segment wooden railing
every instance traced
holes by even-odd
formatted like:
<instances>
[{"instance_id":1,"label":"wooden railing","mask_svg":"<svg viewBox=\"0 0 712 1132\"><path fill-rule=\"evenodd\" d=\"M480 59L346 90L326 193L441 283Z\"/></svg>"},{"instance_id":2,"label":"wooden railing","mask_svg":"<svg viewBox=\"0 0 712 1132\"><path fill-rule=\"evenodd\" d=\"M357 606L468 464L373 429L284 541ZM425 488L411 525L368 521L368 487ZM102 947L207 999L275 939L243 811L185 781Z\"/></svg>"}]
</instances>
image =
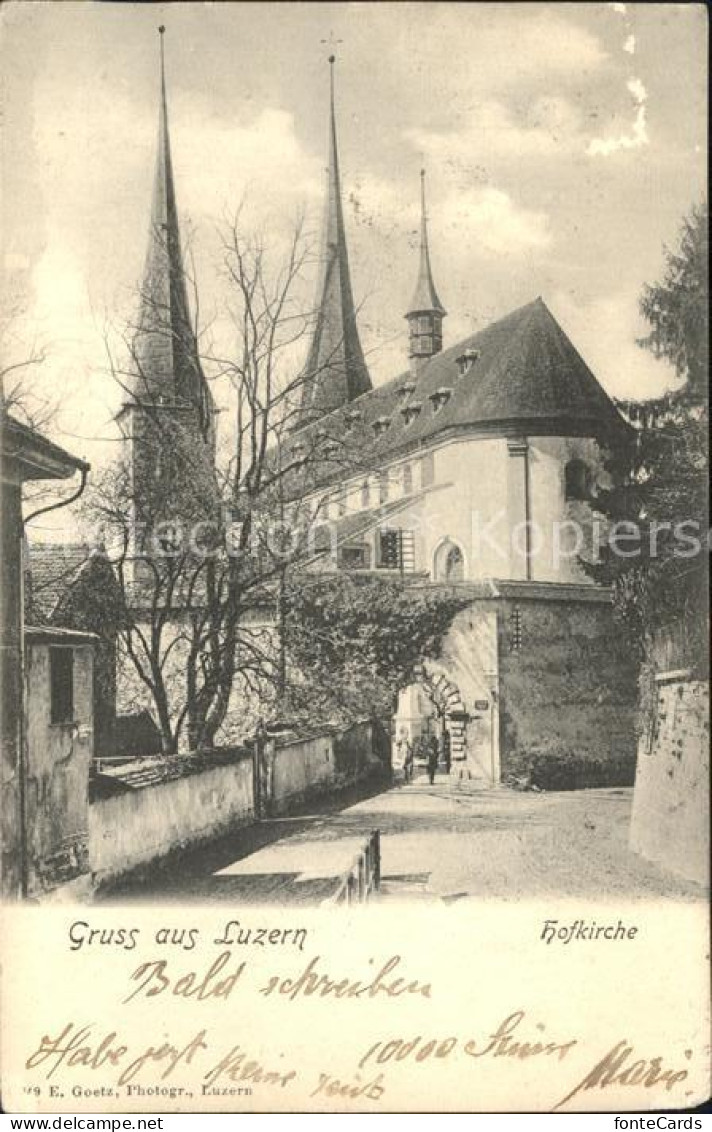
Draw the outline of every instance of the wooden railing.
<instances>
[{"instance_id":1,"label":"wooden railing","mask_svg":"<svg viewBox=\"0 0 712 1132\"><path fill-rule=\"evenodd\" d=\"M380 887L381 872L380 831L375 829L366 840L349 868L342 877L336 892L322 903L337 905L367 902Z\"/></svg>"}]
</instances>

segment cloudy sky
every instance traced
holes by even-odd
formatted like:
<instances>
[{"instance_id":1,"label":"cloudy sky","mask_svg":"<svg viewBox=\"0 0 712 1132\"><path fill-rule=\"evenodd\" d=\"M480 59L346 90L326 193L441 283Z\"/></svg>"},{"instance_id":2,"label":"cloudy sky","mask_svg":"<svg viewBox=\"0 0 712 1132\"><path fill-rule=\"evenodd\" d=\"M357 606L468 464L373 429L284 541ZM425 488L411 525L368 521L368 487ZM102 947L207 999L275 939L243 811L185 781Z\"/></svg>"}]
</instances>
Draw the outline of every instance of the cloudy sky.
<instances>
[{"instance_id":1,"label":"cloudy sky","mask_svg":"<svg viewBox=\"0 0 712 1132\"><path fill-rule=\"evenodd\" d=\"M343 187L354 290L362 310L362 337L375 383L394 377L406 365L405 311L416 276L419 166L427 167L432 258L437 287L448 312L446 345L541 294L607 389L618 396L656 394L672 380L668 369L635 346L641 285L661 275L663 243L674 243L681 217L704 193L706 166L706 22L701 4L226 3L138 4L7 3L1 12L4 104L2 223L6 287L3 345L13 361L34 341L47 348L47 362L31 374L35 393L62 401L53 435L96 465L107 458L119 394L107 372L103 333L107 320L117 326L132 308L147 236L157 114L157 24L165 22L169 108L179 209L192 238L203 312L223 334L225 293L218 273L220 224L244 197L245 223L262 226L276 241L299 210L306 210L308 231L318 228L324 190L329 37L337 41L337 100Z\"/></svg>"}]
</instances>

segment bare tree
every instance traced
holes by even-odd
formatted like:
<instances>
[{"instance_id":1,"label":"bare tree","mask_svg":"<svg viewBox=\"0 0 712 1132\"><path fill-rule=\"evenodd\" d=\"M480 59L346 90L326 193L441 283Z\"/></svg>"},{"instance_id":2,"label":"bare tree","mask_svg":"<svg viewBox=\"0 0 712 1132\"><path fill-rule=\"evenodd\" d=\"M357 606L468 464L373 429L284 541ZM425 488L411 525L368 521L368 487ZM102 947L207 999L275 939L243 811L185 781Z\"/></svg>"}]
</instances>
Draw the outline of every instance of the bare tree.
<instances>
[{"instance_id":1,"label":"bare tree","mask_svg":"<svg viewBox=\"0 0 712 1132\"><path fill-rule=\"evenodd\" d=\"M323 430L312 430L303 444L285 443L298 411L302 381L296 351L309 328L311 314L299 308L299 284L310 254L299 223L276 267L263 239L241 234L239 213L223 241L223 265L230 287L230 313L235 345L226 357L210 348L200 350L201 364L230 390L231 419L228 460L215 466L206 404L184 405L185 412L174 412L155 395L154 380L140 343L140 325L127 327L124 363L109 355L113 372L136 411L132 428L141 430L141 462L127 452L92 486L88 517L101 528L113 558L123 594L121 644L139 688L150 703L160 729L164 752L174 753L185 741L190 749L211 747L226 718L237 685L265 704L278 703L285 690L286 670L279 628L286 575L314 553L310 535L319 510L305 505L324 459L334 459L334 445ZM151 295L151 334L176 335L175 326ZM200 338L194 323L192 347L197 357ZM200 310L196 291L192 309Z\"/></svg>"}]
</instances>

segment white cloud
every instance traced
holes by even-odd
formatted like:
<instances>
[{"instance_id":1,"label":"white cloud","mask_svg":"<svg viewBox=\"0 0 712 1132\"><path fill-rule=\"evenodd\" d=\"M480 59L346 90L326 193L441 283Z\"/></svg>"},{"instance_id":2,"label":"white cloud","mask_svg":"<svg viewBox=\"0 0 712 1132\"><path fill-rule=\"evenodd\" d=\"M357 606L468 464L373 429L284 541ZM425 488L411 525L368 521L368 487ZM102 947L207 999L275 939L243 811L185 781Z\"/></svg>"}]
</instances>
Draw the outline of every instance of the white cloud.
<instances>
[{"instance_id":1,"label":"white cloud","mask_svg":"<svg viewBox=\"0 0 712 1132\"><path fill-rule=\"evenodd\" d=\"M658 396L667 389L678 384L673 368L636 344L636 339L646 334L646 327L639 313L637 293L625 291L600 298L578 298L570 293L558 291L551 296L552 311L596 376L611 395L624 398L641 398Z\"/></svg>"},{"instance_id":2,"label":"white cloud","mask_svg":"<svg viewBox=\"0 0 712 1132\"><path fill-rule=\"evenodd\" d=\"M583 142L580 110L562 95L546 95L535 99L516 115L505 102L492 99L479 102L459 129L440 132L417 129L406 131L404 136L412 145L443 168L458 170L471 180L473 170L482 169L463 155L475 154L481 162L488 164L495 158L521 160L527 157L556 157L579 150Z\"/></svg>"},{"instance_id":3,"label":"white cloud","mask_svg":"<svg viewBox=\"0 0 712 1132\"><path fill-rule=\"evenodd\" d=\"M548 217L545 213L518 207L506 192L492 187L450 193L438 207L439 224L445 238L459 246L461 252L471 242L478 252L510 255L548 247L552 240Z\"/></svg>"},{"instance_id":4,"label":"white cloud","mask_svg":"<svg viewBox=\"0 0 712 1132\"><path fill-rule=\"evenodd\" d=\"M626 86L639 106L641 104L647 99L647 92L645 87L641 80L635 77L631 77L627 82Z\"/></svg>"},{"instance_id":5,"label":"white cloud","mask_svg":"<svg viewBox=\"0 0 712 1132\"><path fill-rule=\"evenodd\" d=\"M636 107L635 117L629 132L603 138L596 138L591 140L587 148L587 153L592 156L608 156L621 150L637 149L650 143L647 128L646 106L647 94L645 86L639 78L630 77L625 85L632 96Z\"/></svg>"}]
</instances>

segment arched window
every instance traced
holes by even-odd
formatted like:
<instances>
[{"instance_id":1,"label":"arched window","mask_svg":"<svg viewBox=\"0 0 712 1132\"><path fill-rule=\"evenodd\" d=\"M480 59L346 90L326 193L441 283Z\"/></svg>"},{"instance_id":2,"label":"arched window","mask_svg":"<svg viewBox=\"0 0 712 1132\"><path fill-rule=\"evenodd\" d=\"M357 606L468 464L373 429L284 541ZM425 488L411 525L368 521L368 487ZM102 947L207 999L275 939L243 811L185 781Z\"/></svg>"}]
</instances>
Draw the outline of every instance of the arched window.
<instances>
[{"instance_id":1,"label":"arched window","mask_svg":"<svg viewBox=\"0 0 712 1132\"><path fill-rule=\"evenodd\" d=\"M464 557L462 551L458 545L447 538L438 548L435 554L434 565L434 576L436 581L464 581Z\"/></svg>"},{"instance_id":2,"label":"arched window","mask_svg":"<svg viewBox=\"0 0 712 1132\"><path fill-rule=\"evenodd\" d=\"M411 464L405 464L402 471L403 479L403 490L404 494L410 494L413 489L413 478Z\"/></svg>"},{"instance_id":3,"label":"arched window","mask_svg":"<svg viewBox=\"0 0 712 1132\"><path fill-rule=\"evenodd\" d=\"M370 506L370 485L368 480L365 479L361 487L361 508L367 508Z\"/></svg>"},{"instance_id":4,"label":"arched window","mask_svg":"<svg viewBox=\"0 0 712 1132\"><path fill-rule=\"evenodd\" d=\"M576 500L589 500L591 492L591 474L588 466L584 461L574 458L565 465L565 501Z\"/></svg>"}]
</instances>

